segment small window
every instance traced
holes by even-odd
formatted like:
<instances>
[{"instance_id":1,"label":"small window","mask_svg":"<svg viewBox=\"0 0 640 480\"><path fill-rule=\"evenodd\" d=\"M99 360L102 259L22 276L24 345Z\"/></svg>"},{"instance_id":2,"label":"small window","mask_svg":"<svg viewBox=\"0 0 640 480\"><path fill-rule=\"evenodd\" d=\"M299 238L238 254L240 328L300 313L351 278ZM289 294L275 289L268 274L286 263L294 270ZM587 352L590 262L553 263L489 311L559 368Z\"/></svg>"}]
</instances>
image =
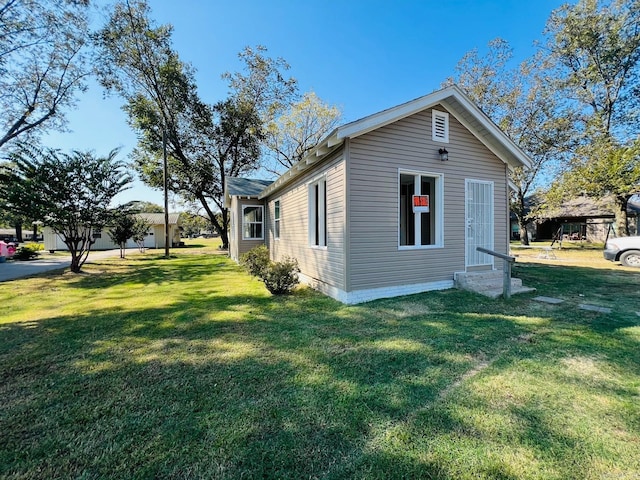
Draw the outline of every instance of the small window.
<instances>
[{"instance_id":1,"label":"small window","mask_svg":"<svg viewBox=\"0 0 640 480\"><path fill-rule=\"evenodd\" d=\"M275 240L280 238L280 234L281 210L280 200L276 200L274 203L274 236Z\"/></svg>"},{"instance_id":2,"label":"small window","mask_svg":"<svg viewBox=\"0 0 640 480\"><path fill-rule=\"evenodd\" d=\"M399 247L414 247L437 246L442 244L442 234L441 219L442 199L441 184L442 180L440 175L426 174L410 172L401 172L399 178Z\"/></svg>"},{"instance_id":3,"label":"small window","mask_svg":"<svg viewBox=\"0 0 640 480\"><path fill-rule=\"evenodd\" d=\"M93 238L96 239L100 239L102 236L102 231L100 230L95 230L93 233Z\"/></svg>"},{"instance_id":4,"label":"small window","mask_svg":"<svg viewBox=\"0 0 640 480\"><path fill-rule=\"evenodd\" d=\"M447 143L449 142L449 114L447 113L435 110L432 110L432 140L435 141Z\"/></svg>"},{"instance_id":5,"label":"small window","mask_svg":"<svg viewBox=\"0 0 640 480\"><path fill-rule=\"evenodd\" d=\"M263 206L243 206L243 240L263 240Z\"/></svg>"},{"instance_id":6,"label":"small window","mask_svg":"<svg viewBox=\"0 0 640 480\"><path fill-rule=\"evenodd\" d=\"M327 190L326 183L326 178L323 178L309 185L309 242L311 246L327 247L327 232L326 228L327 222L327 203L326 194Z\"/></svg>"}]
</instances>

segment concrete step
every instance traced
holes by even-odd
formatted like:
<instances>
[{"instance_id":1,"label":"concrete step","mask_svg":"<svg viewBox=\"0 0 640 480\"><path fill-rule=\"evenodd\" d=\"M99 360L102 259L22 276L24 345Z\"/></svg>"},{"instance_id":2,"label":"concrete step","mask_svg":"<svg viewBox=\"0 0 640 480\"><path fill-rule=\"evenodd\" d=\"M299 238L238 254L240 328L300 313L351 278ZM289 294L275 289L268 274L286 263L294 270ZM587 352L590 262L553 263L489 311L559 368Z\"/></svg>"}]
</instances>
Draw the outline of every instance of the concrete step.
<instances>
[{"instance_id":1,"label":"concrete step","mask_svg":"<svg viewBox=\"0 0 640 480\"><path fill-rule=\"evenodd\" d=\"M503 271L490 270L492 271L470 272L464 272L455 274L455 282L457 287L465 290L472 291L494 298L501 296L503 292ZM511 277L511 290L512 294L524 293L536 290L523 286L521 279Z\"/></svg>"}]
</instances>

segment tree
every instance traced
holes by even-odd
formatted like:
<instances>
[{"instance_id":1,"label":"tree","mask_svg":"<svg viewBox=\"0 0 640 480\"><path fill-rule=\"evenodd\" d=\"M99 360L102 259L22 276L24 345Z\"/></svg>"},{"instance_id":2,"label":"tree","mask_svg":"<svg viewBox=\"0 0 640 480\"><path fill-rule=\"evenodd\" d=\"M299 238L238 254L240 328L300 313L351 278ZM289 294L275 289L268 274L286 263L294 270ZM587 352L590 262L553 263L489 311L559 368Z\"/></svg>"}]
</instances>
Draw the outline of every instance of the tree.
<instances>
[{"instance_id":1,"label":"tree","mask_svg":"<svg viewBox=\"0 0 640 480\"><path fill-rule=\"evenodd\" d=\"M553 79L551 86L558 96L567 99L575 113L573 129L577 142L573 154L572 170L560 179L570 183L560 189L566 192L588 192L596 197L612 194L616 197L616 218L623 223L618 233L623 234L629 230L626 221L626 201L638 188L638 179L633 173L636 168L637 123L639 114L640 91L638 85L640 70L640 0L615 0L607 2L592 0L582 0L574 5L564 5L552 13L546 25L547 41L542 50L551 64L548 76Z\"/></svg>"},{"instance_id":2,"label":"tree","mask_svg":"<svg viewBox=\"0 0 640 480\"><path fill-rule=\"evenodd\" d=\"M211 225L207 218L197 214L186 212L182 212L180 215L180 220L183 230L183 232L186 237L190 237L197 236L201 234L205 231L210 230Z\"/></svg>"},{"instance_id":3,"label":"tree","mask_svg":"<svg viewBox=\"0 0 640 480\"><path fill-rule=\"evenodd\" d=\"M566 112L559 116L562 108L546 87L544 60L538 56L525 61L515 67L511 67L513 52L507 41L498 38L489 42L486 56L480 56L476 48L465 55L456 66L457 76L447 79L443 86L457 84L485 114L491 118L507 135L527 153L532 160L532 166L528 170L518 166L511 173L511 179L516 188L511 191L511 211L517 218L523 244L528 245L527 227L531 216L526 200L540 184L540 177L552 162L558 162L568 151L570 143L570 117Z\"/></svg>"},{"instance_id":4,"label":"tree","mask_svg":"<svg viewBox=\"0 0 640 480\"><path fill-rule=\"evenodd\" d=\"M141 251L144 247L144 237L149 228L149 224L146 220L127 211L125 207L113 220L109 227L109 235L112 241L120 246L120 258L125 258L126 248L126 244L129 239L133 239L138 245Z\"/></svg>"},{"instance_id":5,"label":"tree","mask_svg":"<svg viewBox=\"0 0 640 480\"><path fill-rule=\"evenodd\" d=\"M294 77L285 78L283 73L289 70L290 66L284 59L279 57L274 59L266 55L268 50L265 46L259 45L254 48L246 47L237 55L244 66L243 71L234 73L226 72L221 76L228 81L230 90L230 97L235 98L238 103L248 104L259 116L265 125L271 122L290 107L297 97L297 81Z\"/></svg>"},{"instance_id":6,"label":"tree","mask_svg":"<svg viewBox=\"0 0 640 480\"><path fill-rule=\"evenodd\" d=\"M126 247L126 243L133 235L133 231L135 222L135 218L132 216L127 214L117 215L109 227L109 236L115 244L119 245L120 251L120 258L125 258Z\"/></svg>"},{"instance_id":7,"label":"tree","mask_svg":"<svg viewBox=\"0 0 640 480\"><path fill-rule=\"evenodd\" d=\"M71 272L79 273L95 240L95 234L113 222L117 209L112 209L110 205L116 195L125 189L131 180L123 162L116 160L117 150L113 150L105 157L96 157L93 153L75 151L69 154L50 149L44 150L24 147L10 155L15 164L15 168L3 171L0 177L0 198L6 199L3 206L29 218L37 218L59 235L71 253Z\"/></svg>"},{"instance_id":8,"label":"tree","mask_svg":"<svg viewBox=\"0 0 640 480\"><path fill-rule=\"evenodd\" d=\"M288 169L300 160L328 134L337 127L341 119L341 112L339 108L325 103L312 91L304 94L301 100L293 104L287 112L268 124L266 131L266 145L272 156L274 165L267 168L274 173L282 173L282 169Z\"/></svg>"},{"instance_id":9,"label":"tree","mask_svg":"<svg viewBox=\"0 0 640 480\"><path fill-rule=\"evenodd\" d=\"M88 27L87 14L88 0L5 0L0 2L0 93L0 110L2 114L0 121L0 148L19 137L32 137L49 129L62 129L65 123L63 110L74 106L76 93L85 89L84 81L89 72L83 48L88 38Z\"/></svg>"},{"instance_id":10,"label":"tree","mask_svg":"<svg viewBox=\"0 0 640 480\"><path fill-rule=\"evenodd\" d=\"M138 246L140 252L144 254L144 240L151 225L148 221L141 217L137 215L132 229L132 233L131 237Z\"/></svg>"},{"instance_id":11,"label":"tree","mask_svg":"<svg viewBox=\"0 0 640 480\"><path fill-rule=\"evenodd\" d=\"M146 201L129 201L124 207L129 211L137 213L163 213L164 209L163 207L154 203Z\"/></svg>"},{"instance_id":12,"label":"tree","mask_svg":"<svg viewBox=\"0 0 640 480\"><path fill-rule=\"evenodd\" d=\"M598 198L610 197L613 205L618 236L626 236L630 234L627 216L628 201L636 194L640 193L640 138L629 146L601 143L589 146L588 153L589 157L578 162L557 181L553 184L547 197L550 204L559 204L563 198L576 196L582 194Z\"/></svg>"},{"instance_id":13,"label":"tree","mask_svg":"<svg viewBox=\"0 0 640 480\"><path fill-rule=\"evenodd\" d=\"M143 0L131 0L116 4L109 22L95 37L101 58L101 65L98 72L101 83L110 91L116 92L125 99L129 122L139 135L139 144L133 155L135 166L144 182L155 188L162 186L162 169L160 165L164 131L168 153L168 188L188 202L198 202L206 213L211 223L220 234L224 249L228 246L228 229L229 215L222 198L226 177L243 175L259 167L260 147L263 137L260 112L275 111L279 108L273 102L280 98L279 87L287 82L277 69L281 63L268 61L260 52L257 56L244 52L250 74L228 76L236 94L212 106L204 103L198 96L192 67L180 61L178 55L171 47L171 26L156 27L149 18L149 8Z\"/></svg>"}]
</instances>

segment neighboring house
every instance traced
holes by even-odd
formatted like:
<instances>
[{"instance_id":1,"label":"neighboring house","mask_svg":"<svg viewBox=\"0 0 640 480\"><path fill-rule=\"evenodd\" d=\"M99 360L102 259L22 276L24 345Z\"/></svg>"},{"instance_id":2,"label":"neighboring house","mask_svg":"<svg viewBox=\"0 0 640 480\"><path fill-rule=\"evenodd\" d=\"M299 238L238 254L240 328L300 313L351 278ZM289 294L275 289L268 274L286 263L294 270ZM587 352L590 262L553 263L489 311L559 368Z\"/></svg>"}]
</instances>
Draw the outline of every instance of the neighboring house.
<instances>
[{"instance_id":1,"label":"neighboring house","mask_svg":"<svg viewBox=\"0 0 640 480\"><path fill-rule=\"evenodd\" d=\"M4 240L6 242L17 242L17 233L15 228L0 228L0 240ZM33 241L33 230L27 230L22 229L22 241L26 242L27 241ZM37 236L35 241L39 240L40 235Z\"/></svg>"},{"instance_id":2,"label":"neighboring house","mask_svg":"<svg viewBox=\"0 0 640 480\"><path fill-rule=\"evenodd\" d=\"M146 220L150 226L144 240L144 247L161 249L165 247L165 232L164 213L141 213L136 215ZM44 227L43 230L45 250L51 251L68 249L59 235L55 234L50 227ZM120 247L109 238L108 227L101 231L94 232L95 243L91 247L92 250L108 250ZM169 215L169 236L172 248L180 245L180 226L178 213L173 213ZM127 248L134 248L138 246L131 238L127 243Z\"/></svg>"},{"instance_id":3,"label":"neighboring house","mask_svg":"<svg viewBox=\"0 0 640 480\"><path fill-rule=\"evenodd\" d=\"M299 261L302 281L345 304L453 287L455 273L500 268L502 260L476 251L478 245L506 254L509 240L508 175L511 168L530 165L530 160L458 87L453 86L339 127L318 144L306 157L273 182L229 178L225 188L226 203L231 212L230 256L236 260L247 249L264 242L275 261L289 255Z\"/></svg>"},{"instance_id":4,"label":"neighboring house","mask_svg":"<svg viewBox=\"0 0 640 480\"><path fill-rule=\"evenodd\" d=\"M585 196L581 196L564 201L560 207L541 213L535 221L530 222L527 228L530 239L540 240L552 240L560 233L563 240L575 240L591 242L605 242L610 224L615 227L615 216L612 197L597 199ZM638 218L640 214L640 196L635 196L628 202L627 215L631 235L639 234L638 225ZM532 206L539 204L537 196L532 196L529 200ZM517 222L515 222L514 231L517 231Z\"/></svg>"}]
</instances>

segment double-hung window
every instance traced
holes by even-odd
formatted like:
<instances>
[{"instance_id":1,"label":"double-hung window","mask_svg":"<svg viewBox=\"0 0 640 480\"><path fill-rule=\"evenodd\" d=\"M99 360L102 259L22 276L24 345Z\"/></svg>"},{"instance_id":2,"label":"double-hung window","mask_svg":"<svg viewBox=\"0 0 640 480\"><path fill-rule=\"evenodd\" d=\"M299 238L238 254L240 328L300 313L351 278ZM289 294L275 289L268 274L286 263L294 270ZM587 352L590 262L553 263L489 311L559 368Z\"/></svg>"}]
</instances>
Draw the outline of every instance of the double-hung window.
<instances>
[{"instance_id":1,"label":"double-hung window","mask_svg":"<svg viewBox=\"0 0 640 480\"><path fill-rule=\"evenodd\" d=\"M311 246L323 247L327 247L327 195L326 176L309 184L308 188L309 200L309 242Z\"/></svg>"},{"instance_id":2,"label":"double-hung window","mask_svg":"<svg viewBox=\"0 0 640 480\"><path fill-rule=\"evenodd\" d=\"M417 248L441 246L443 241L442 228L442 207L443 201L442 182L442 175L417 172L406 172L400 171L399 178L399 248Z\"/></svg>"},{"instance_id":3,"label":"double-hung window","mask_svg":"<svg viewBox=\"0 0 640 480\"><path fill-rule=\"evenodd\" d=\"M263 206L243 206L242 210L243 232L243 240L263 240L264 238L263 228L264 208Z\"/></svg>"},{"instance_id":4,"label":"double-hung window","mask_svg":"<svg viewBox=\"0 0 640 480\"><path fill-rule=\"evenodd\" d=\"M275 240L280 238L281 221L281 204L280 200L275 200L274 205L274 236Z\"/></svg>"}]
</instances>

